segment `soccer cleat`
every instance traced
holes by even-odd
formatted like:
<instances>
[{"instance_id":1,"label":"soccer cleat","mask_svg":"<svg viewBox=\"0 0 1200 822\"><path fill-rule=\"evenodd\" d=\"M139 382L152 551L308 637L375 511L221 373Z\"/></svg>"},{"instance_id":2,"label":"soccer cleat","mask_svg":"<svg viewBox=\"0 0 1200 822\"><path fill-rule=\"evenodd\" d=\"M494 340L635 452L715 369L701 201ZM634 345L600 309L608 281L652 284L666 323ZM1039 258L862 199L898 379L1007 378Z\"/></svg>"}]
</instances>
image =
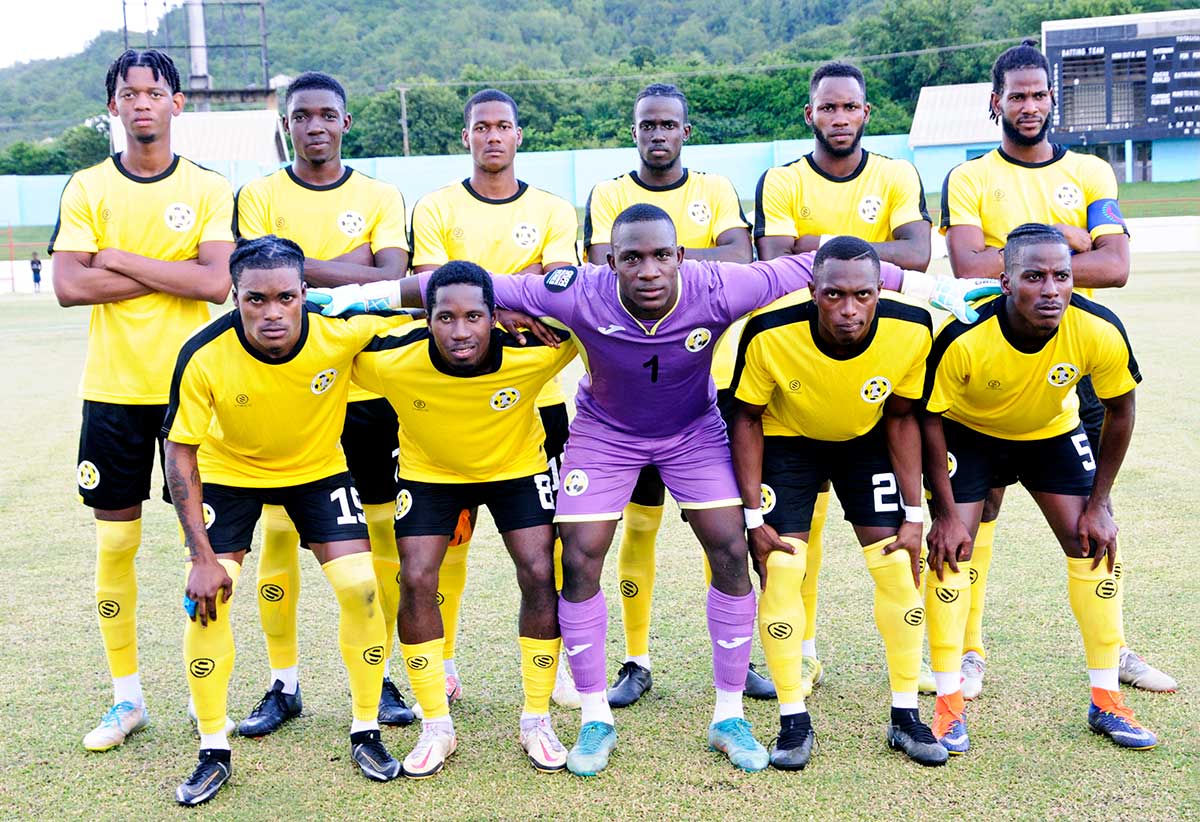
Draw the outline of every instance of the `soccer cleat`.
<instances>
[{"instance_id":1,"label":"soccer cleat","mask_svg":"<svg viewBox=\"0 0 1200 822\"><path fill-rule=\"evenodd\" d=\"M382 682L381 694L378 709L378 721L381 725L396 726L405 726L411 724L414 720L414 711L408 707L394 683L388 678L384 678Z\"/></svg>"},{"instance_id":2,"label":"soccer cleat","mask_svg":"<svg viewBox=\"0 0 1200 822\"><path fill-rule=\"evenodd\" d=\"M1127 647L1123 647L1120 651L1118 673L1120 682L1144 690L1158 692L1175 692L1178 686L1174 678L1150 665L1139 655Z\"/></svg>"},{"instance_id":3,"label":"soccer cleat","mask_svg":"<svg viewBox=\"0 0 1200 822\"><path fill-rule=\"evenodd\" d=\"M176 788L175 799L180 805L191 806L199 805L211 799L228 780L231 774L231 754L230 750L202 749L199 753L199 762L190 777Z\"/></svg>"},{"instance_id":4,"label":"soccer cleat","mask_svg":"<svg viewBox=\"0 0 1200 822\"><path fill-rule=\"evenodd\" d=\"M1109 691L1092 688L1092 700L1088 712L1088 725L1094 732L1108 737L1119 746L1136 750L1146 750L1154 748L1157 744L1156 734L1142 726L1134 720L1133 711L1123 704L1123 699L1119 691Z\"/></svg>"},{"instance_id":5,"label":"soccer cleat","mask_svg":"<svg viewBox=\"0 0 1200 822\"><path fill-rule=\"evenodd\" d=\"M109 750L122 744L128 736L147 727L149 723L149 715L144 704L137 704L127 701L122 701L112 706L104 715L99 725L83 738L83 745L88 751L100 752Z\"/></svg>"},{"instance_id":6,"label":"soccer cleat","mask_svg":"<svg viewBox=\"0 0 1200 822\"><path fill-rule=\"evenodd\" d=\"M579 709L581 705L581 698L573 680L569 665L564 659L560 659L555 684L551 696L552 700L561 707L571 709Z\"/></svg>"},{"instance_id":7,"label":"soccer cleat","mask_svg":"<svg viewBox=\"0 0 1200 822\"><path fill-rule=\"evenodd\" d=\"M891 720L887 733L887 743L891 748L901 750L911 759L919 764L927 766L937 766L945 764L949 757L949 752L935 737L928 726L921 722L916 709L901 709L893 707L891 711Z\"/></svg>"},{"instance_id":8,"label":"soccer cleat","mask_svg":"<svg viewBox=\"0 0 1200 822\"><path fill-rule=\"evenodd\" d=\"M457 745L456 735L451 725L438 722L424 725L416 745L403 761L403 775L411 779L420 779L430 777L441 771L447 758L455 752Z\"/></svg>"},{"instance_id":9,"label":"soccer cleat","mask_svg":"<svg viewBox=\"0 0 1200 822\"><path fill-rule=\"evenodd\" d=\"M823 664L815 657L803 656L801 663L801 674L802 692L804 697L808 697L816 686L823 680Z\"/></svg>"},{"instance_id":10,"label":"soccer cleat","mask_svg":"<svg viewBox=\"0 0 1200 822\"><path fill-rule=\"evenodd\" d=\"M401 765L387 750L382 743L380 730L375 729L350 733L351 755L363 775L369 779L379 782L391 781L401 774Z\"/></svg>"},{"instance_id":11,"label":"soccer cleat","mask_svg":"<svg viewBox=\"0 0 1200 822\"><path fill-rule=\"evenodd\" d=\"M613 708L619 708L626 707L638 701L652 686L652 680L651 671L632 661L627 661L621 667L615 680L607 692L609 705Z\"/></svg>"},{"instance_id":12,"label":"soccer cleat","mask_svg":"<svg viewBox=\"0 0 1200 822\"><path fill-rule=\"evenodd\" d=\"M773 700L777 698L776 688L772 682L757 671L756 666L751 662L748 668L744 686L744 695L750 698L762 700Z\"/></svg>"},{"instance_id":13,"label":"soccer cleat","mask_svg":"<svg viewBox=\"0 0 1200 822\"><path fill-rule=\"evenodd\" d=\"M457 675L447 675L445 679L445 690L448 703L452 705L455 702L463 699L463 689L461 681Z\"/></svg>"},{"instance_id":14,"label":"soccer cleat","mask_svg":"<svg viewBox=\"0 0 1200 822\"><path fill-rule=\"evenodd\" d=\"M734 766L744 771L751 772L761 771L767 767L770 761L770 756L767 751L753 736L750 723L743 718L737 717L723 720L709 726L708 741L710 749L725 753Z\"/></svg>"},{"instance_id":15,"label":"soccer cleat","mask_svg":"<svg viewBox=\"0 0 1200 822\"><path fill-rule=\"evenodd\" d=\"M929 662L922 658L918 679L918 692L925 694L936 693L936 682Z\"/></svg>"},{"instance_id":16,"label":"soccer cleat","mask_svg":"<svg viewBox=\"0 0 1200 822\"><path fill-rule=\"evenodd\" d=\"M986 665L984 657L974 650L965 652L961 660L962 692L965 699L972 700L978 697L982 691L983 681Z\"/></svg>"},{"instance_id":17,"label":"soccer cleat","mask_svg":"<svg viewBox=\"0 0 1200 822\"><path fill-rule=\"evenodd\" d=\"M566 768L567 753L565 748L558 739L552 727L549 714L532 719L522 720L520 724L520 743L535 769L542 772L555 772Z\"/></svg>"},{"instance_id":18,"label":"soccer cleat","mask_svg":"<svg viewBox=\"0 0 1200 822\"><path fill-rule=\"evenodd\" d=\"M567 754L566 765L573 774L586 777L595 776L607 766L611 754L615 747L617 740L615 727L607 723L595 721L583 724L576 742Z\"/></svg>"},{"instance_id":19,"label":"soccer cleat","mask_svg":"<svg viewBox=\"0 0 1200 822\"><path fill-rule=\"evenodd\" d=\"M798 714L782 716L780 734L770 747L769 756L770 766L780 770L803 770L809 762L816 745L816 737L812 727L810 714L806 711Z\"/></svg>"},{"instance_id":20,"label":"soccer cleat","mask_svg":"<svg viewBox=\"0 0 1200 822\"><path fill-rule=\"evenodd\" d=\"M294 694L283 693L283 683L276 679L271 688L238 726L239 734L246 737L263 737L277 730L284 722L301 714L302 702L299 686Z\"/></svg>"},{"instance_id":21,"label":"soccer cleat","mask_svg":"<svg viewBox=\"0 0 1200 822\"><path fill-rule=\"evenodd\" d=\"M935 704L935 711L931 731L934 736L951 755L962 755L970 749L965 714L964 698L961 690L951 694L938 697Z\"/></svg>"},{"instance_id":22,"label":"soccer cleat","mask_svg":"<svg viewBox=\"0 0 1200 822\"><path fill-rule=\"evenodd\" d=\"M194 703L189 699L187 714L193 725L193 731L195 736L199 736L198 723L198 718L195 711ZM226 715L226 719L224 731L227 735L234 732L236 728L236 723Z\"/></svg>"}]
</instances>

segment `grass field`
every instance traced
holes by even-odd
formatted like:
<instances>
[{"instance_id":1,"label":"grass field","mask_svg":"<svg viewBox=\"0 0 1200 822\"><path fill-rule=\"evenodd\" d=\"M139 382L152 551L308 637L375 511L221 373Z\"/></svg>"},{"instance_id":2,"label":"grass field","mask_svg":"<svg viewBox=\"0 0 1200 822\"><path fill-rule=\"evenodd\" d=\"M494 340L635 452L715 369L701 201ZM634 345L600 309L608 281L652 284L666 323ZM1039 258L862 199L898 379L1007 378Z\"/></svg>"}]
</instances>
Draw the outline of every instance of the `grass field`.
<instances>
[{"instance_id":1,"label":"grass field","mask_svg":"<svg viewBox=\"0 0 1200 822\"><path fill-rule=\"evenodd\" d=\"M1190 392L1200 381L1200 327L1190 312L1200 307L1194 266L1163 256L1137 256L1130 287L1104 298L1124 319L1144 374L1137 434L1114 497L1126 560L1126 626L1130 643L1183 683L1174 696L1127 691L1127 700L1163 741L1153 752L1124 752L1088 731L1085 721L1088 694L1081 643L1066 601L1065 562L1025 493L1012 492L1001 521L989 595L990 667L983 697L970 707L973 752L939 770L925 770L888 751L882 741L888 694L882 649L871 618L869 579L849 529L831 515L822 585L819 640L828 675L809 702L821 746L805 772L742 774L705 748L704 734L711 712L711 673L698 546L670 508L660 542L653 639L655 687L640 704L617 713L620 742L609 769L594 780L534 773L516 743L519 686L514 572L487 517L473 546L459 657L467 698L455 710L460 749L440 776L420 782L369 783L358 774L348 756L349 696L336 644L337 613L331 591L312 560L304 566L301 637L305 714L269 739L233 741L234 779L200 815L236 819L361 818L884 818L1200 818L1200 666L1195 627L1200 595L1195 546L1195 466L1200 464L1200 410ZM87 311L61 309L45 296L0 298L0 355L14 377L0 412L5 447L0 451L0 707L5 729L0 747L0 818L153 819L178 816L171 793L196 762L181 651L183 566L172 511L159 501L146 504L144 544L139 559L142 675L154 724L114 752L88 755L79 743L110 702L110 685L95 623L92 586L94 548L91 515L75 501L73 484L79 412L75 389L84 351ZM252 555L232 612L240 652L231 689L230 712L243 717L266 687L266 658L255 610ZM623 653L612 555L604 581L613 614L609 646L611 672ZM764 744L776 728L775 704L751 703L747 712ZM385 742L401 757L414 742L416 729L385 729ZM555 723L568 746L576 736L578 713L554 708Z\"/></svg>"}]
</instances>

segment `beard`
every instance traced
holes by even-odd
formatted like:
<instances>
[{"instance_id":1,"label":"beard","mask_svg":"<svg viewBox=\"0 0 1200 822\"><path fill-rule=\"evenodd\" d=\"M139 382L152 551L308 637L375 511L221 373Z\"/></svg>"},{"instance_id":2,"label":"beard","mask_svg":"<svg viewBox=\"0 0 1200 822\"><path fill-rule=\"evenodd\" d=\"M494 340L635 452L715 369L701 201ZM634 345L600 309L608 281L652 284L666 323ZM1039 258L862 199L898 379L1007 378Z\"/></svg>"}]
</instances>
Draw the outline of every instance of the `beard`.
<instances>
[{"instance_id":1,"label":"beard","mask_svg":"<svg viewBox=\"0 0 1200 822\"><path fill-rule=\"evenodd\" d=\"M1045 119L1041 128L1037 134L1031 137L1019 130L1017 126L1006 117L1001 116L1000 120L1004 134L1013 142L1019 146L1028 147L1038 145L1045 139L1051 122L1049 116Z\"/></svg>"},{"instance_id":2,"label":"beard","mask_svg":"<svg viewBox=\"0 0 1200 822\"><path fill-rule=\"evenodd\" d=\"M857 131L851 144L845 148L838 148L834 146L828 141L823 132L815 128L813 130L816 141L828 152L833 156L838 158L842 158L850 156L859 148L865 127L865 122Z\"/></svg>"}]
</instances>

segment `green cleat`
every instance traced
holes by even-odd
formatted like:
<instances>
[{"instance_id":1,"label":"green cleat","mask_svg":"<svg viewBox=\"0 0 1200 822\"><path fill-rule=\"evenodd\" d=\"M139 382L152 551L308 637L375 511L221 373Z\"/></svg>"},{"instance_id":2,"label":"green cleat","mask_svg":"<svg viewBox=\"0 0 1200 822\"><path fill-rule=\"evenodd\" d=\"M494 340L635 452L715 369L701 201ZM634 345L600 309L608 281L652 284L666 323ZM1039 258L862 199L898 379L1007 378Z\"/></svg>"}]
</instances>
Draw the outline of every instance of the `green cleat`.
<instances>
[{"instance_id":1,"label":"green cleat","mask_svg":"<svg viewBox=\"0 0 1200 822\"><path fill-rule=\"evenodd\" d=\"M739 717L723 720L710 726L708 737L710 749L725 753L735 767L748 772L763 771L769 764L769 752L754 738L749 721Z\"/></svg>"},{"instance_id":2,"label":"green cleat","mask_svg":"<svg viewBox=\"0 0 1200 822\"><path fill-rule=\"evenodd\" d=\"M608 723L593 721L582 726L576 743L568 753L566 763L568 770L577 775L586 777L595 776L607 766L611 753L615 747L617 740L615 727Z\"/></svg>"}]
</instances>

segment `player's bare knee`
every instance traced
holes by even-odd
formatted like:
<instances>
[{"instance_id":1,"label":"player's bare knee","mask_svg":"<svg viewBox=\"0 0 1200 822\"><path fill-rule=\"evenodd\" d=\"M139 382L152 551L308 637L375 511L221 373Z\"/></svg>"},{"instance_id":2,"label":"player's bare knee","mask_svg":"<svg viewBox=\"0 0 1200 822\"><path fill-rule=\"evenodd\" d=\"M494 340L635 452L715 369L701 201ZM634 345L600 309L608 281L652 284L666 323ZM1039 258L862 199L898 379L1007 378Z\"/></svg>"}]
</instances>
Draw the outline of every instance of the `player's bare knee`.
<instances>
[{"instance_id":1,"label":"player's bare knee","mask_svg":"<svg viewBox=\"0 0 1200 822\"><path fill-rule=\"evenodd\" d=\"M991 522L996 520L999 515L1004 496L1004 488L990 489L984 503L981 519L982 522Z\"/></svg>"}]
</instances>

